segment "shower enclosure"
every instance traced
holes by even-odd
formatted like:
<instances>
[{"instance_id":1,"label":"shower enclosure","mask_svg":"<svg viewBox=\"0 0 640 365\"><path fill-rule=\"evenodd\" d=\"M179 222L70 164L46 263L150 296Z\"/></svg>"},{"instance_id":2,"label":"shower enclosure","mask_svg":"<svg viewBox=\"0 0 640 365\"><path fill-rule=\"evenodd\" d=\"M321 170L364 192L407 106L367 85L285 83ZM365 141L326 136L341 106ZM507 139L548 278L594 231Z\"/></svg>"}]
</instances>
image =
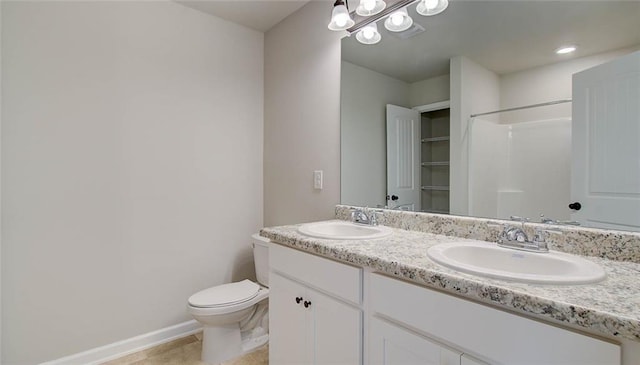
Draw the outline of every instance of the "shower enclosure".
<instances>
[{"instance_id":1,"label":"shower enclosure","mask_svg":"<svg viewBox=\"0 0 640 365\"><path fill-rule=\"evenodd\" d=\"M512 216L530 217L534 218L543 215L558 220L569 220L570 216L567 207L571 186L571 118L541 119L534 109L547 108L551 105L570 102L570 99L547 103L518 108L516 110L527 109L525 118L513 109L473 115L469 124L469 212L471 216L492 217L508 219Z\"/></svg>"}]
</instances>

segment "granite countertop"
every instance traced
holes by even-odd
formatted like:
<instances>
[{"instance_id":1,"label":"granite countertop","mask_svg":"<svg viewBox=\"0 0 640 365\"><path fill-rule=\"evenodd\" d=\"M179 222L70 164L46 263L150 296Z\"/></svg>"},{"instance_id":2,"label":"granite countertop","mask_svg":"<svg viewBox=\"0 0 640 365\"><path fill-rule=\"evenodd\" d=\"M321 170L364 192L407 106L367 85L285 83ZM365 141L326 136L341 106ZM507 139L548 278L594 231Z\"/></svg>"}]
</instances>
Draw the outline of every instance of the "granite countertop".
<instances>
[{"instance_id":1,"label":"granite countertop","mask_svg":"<svg viewBox=\"0 0 640 365\"><path fill-rule=\"evenodd\" d=\"M600 264L606 272L607 278L600 283L577 285L552 285L528 284L488 278L463 273L437 264L427 256L427 249L435 244L458 241L478 241L461 238L393 228L393 234L388 237L372 240L330 240L307 237L297 232L298 225L263 228L259 234L278 243L332 259L372 269L376 271L460 296L508 309L581 327L607 335L640 341L640 264L583 256L587 260Z\"/></svg>"}]
</instances>

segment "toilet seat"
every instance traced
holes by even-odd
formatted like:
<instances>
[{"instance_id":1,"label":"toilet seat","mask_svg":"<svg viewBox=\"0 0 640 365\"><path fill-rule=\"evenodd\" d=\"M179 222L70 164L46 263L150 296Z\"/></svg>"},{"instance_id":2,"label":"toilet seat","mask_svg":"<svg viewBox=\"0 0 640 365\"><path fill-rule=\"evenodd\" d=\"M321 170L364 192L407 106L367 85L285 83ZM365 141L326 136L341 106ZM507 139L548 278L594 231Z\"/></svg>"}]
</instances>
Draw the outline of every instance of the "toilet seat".
<instances>
[{"instance_id":1,"label":"toilet seat","mask_svg":"<svg viewBox=\"0 0 640 365\"><path fill-rule=\"evenodd\" d=\"M234 306L249 301L257 296L260 289L259 285L249 280L243 280L243 281L226 284L213 287L200 291L192 295L188 300L188 304L193 307L202 308L216 308Z\"/></svg>"},{"instance_id":2,"label":"toilet seat","mask_svg":"<svg viewBox=\"0 0 640 365\"><path fill-rule=\"evenodd\" d=\"M252 298L242 302L230 305L221 306L213 307L198 307L188 304L188 310L192 315L197 316L199 315L204 316L208 316L223 315L241 311L251 308L255 304L259 302L268 298L269 293L269 289L262 287L257 294L257 295Z\"/></svg>"}]
</instances>

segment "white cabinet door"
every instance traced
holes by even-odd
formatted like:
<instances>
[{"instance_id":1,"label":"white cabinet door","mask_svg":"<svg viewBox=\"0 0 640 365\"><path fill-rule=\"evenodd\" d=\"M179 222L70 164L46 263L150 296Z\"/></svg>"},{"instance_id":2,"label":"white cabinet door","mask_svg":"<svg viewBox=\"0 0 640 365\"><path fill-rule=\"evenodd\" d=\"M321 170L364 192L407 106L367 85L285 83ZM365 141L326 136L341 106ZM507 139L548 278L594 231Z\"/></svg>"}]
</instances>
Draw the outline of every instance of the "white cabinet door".
<instances>
[{"instance_id":1,"label":"white cabinet door","mask_svg":"<svg viewBox=\"0 0 640 365\"><path fill-rule=\"evenodd\" d=\"M313 308L313 326L315 349L315 364L321 365L326 364L352 364L356 365L362 363L362 312L358 309L327 296L308 289L308 296L312 298L310 307Z\"/></svg>"},{"instance_id":2,"label":"white cabinet door","mask_svg":"<svg viewBox=\"0 0 640 365\"><path fill-rule=\"evenodd\" d=\"M573 75L572 167L571 200L581 204L580 209L572 212L572 220L577 220L590 227L630 230L639 230L640 224L640 135L640 51L631 54Z\"/></svg>"},{"instance_id":3,"label":"white cabinet door","mask_svg":"<svg viewBox=\"0 0 640 365\"><path fill-rule=\"evenodd\" d=\"M290 365L307 364L313 364L313 359L310 344L311 340L307 325L310 318L310 311L304 309L303 303L306 293L306 287L272 272L270 272L269 314L270 327L269 332L269 363L274 364ZM300 298L299 303L296 298Z\"/></svg>"},{"instance_id":4,"label":"white cabinet door","mask_svg":"<svg viewBox=\"0 0 640 365\"><path fill-rule=\"evenodd\" d=\"M370 365L460 365L461 353L445 347L429 340L428 339L410 331L396 326L377 318L371 318L370 325L370 337L369 341L370 361Z\"/></svg>"},{"instance_id":5,"label":"white cabinet door","mask_svg":"<svg viewBox=\"0 0 640 365\"><path fill-rule=\"evenodd\" d=\"M270 338L269 361L273 364L292 365L315 364L322 365L327 364L358 365L362 364L362 314L360 309L351 306L331 297L317 292L301 284L271 271L270 282L269 310L270 322Z\"/></svg>"}]
</instances>

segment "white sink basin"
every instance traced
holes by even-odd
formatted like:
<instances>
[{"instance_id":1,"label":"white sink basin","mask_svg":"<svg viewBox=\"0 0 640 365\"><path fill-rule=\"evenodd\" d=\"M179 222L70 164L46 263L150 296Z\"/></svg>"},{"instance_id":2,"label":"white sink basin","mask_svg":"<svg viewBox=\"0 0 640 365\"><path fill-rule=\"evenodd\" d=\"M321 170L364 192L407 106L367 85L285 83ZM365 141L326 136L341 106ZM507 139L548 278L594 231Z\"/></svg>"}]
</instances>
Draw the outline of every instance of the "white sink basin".
<instances>
[{"instance_id":1,"label":"white sink basin","mask_svg":"<svg viewBox=\"0 0 640 365\"><path fill-rule=\"evenodd\" d=\"M531 283L552 284L581 284L598 282L606 277L604 270L597 264L577 256L553 251L546 253L527 252L499 247L495 244L475 242L457 242L436 245L428 249L427 253L429 257L438 263L457 270L478 275L507 280Z\"/></svg>"},{"instance_id":2,"label":"white sink basin","mask_svg":"<svg viewBox=\"0 0 640 365\"><path fill-rule=\"evenodd\" d=\"M303 224L298 228L298 232L311 237L338 240L355 240L374 239L389 236L392 232L390 228L383 226L372 226L356 224L344 221L328 221L324 222L319 222Z\"/></svg>"}]
</instances>

